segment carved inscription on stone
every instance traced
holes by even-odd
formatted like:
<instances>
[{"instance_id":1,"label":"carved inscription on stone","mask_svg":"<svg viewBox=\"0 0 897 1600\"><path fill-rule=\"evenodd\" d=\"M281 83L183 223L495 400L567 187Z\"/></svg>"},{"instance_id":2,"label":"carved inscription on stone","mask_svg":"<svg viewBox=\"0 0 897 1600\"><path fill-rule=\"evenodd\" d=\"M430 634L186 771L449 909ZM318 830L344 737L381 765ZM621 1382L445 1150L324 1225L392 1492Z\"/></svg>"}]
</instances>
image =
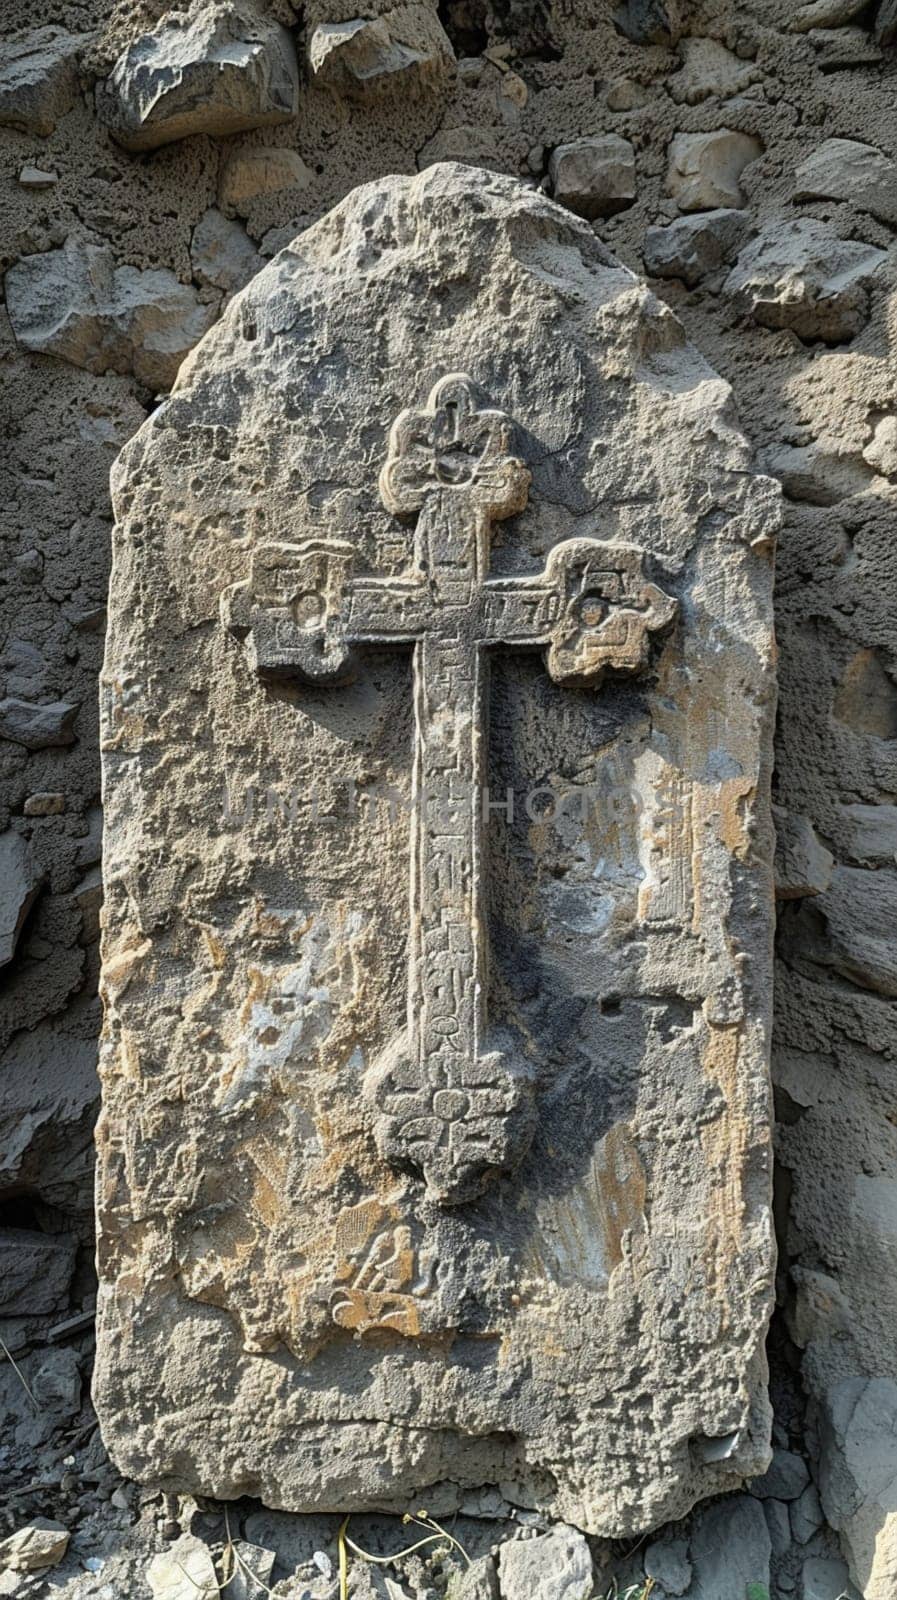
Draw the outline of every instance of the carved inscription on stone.
<instances>
[{"instance_id":1,"label":"carved inscription on stone","mask_svg":"<svg viewBox=\"0 0 897 1600\"><path fill-rule=\"evenodd\" d=\"M295 1511L453 1509L482 1486L606 1538L632 1538L766 1469L770 1423L763 1350L774 1279L768 1067L772 842L767 798L774 707L770 551L779 490L755 471L727 390L649 289L610 256L589 225L512 178L449 164L361 188L269 262L225 310L119 459L112 478L116 519L102 707L105 837L103 1108L98 1130L98 1349L94 1393L105 1442L125 1476L171 1491L262 1501Z\"/></svg>"},{"instance_id":2,"label":"carved inscription on stone","mask_svg":"<svg viewBox=\"0 0 897 1600\"><path fill-rule=\"evenodd\" d=\"M415 727L407 1027L367 1074L365 1090L377 1110L377 1142L387 1159L421 1169L432 1197L449 1203L470 1199L495 1170L513 1168L529 1145L536 1115L531 1088L532 1069L520 1038L490 1030L485 1007L487 950L481 831L486 789L488 647L543 648L549 675L559 684L598 685L607 672L632 673L647 665L650 636L670 626L676 602L646 578L642 551L581 538L556 545L542 574L505 580L489 576L491 524L524 509L531 477L523 461L511 453L512 420L499 410L480 407L471 378L456 373L437 381L423 410L403 410L393 426L379 488L389 511L416 516L412 573L397 580L353 576L351 547L319 541L259 549L250 579L227 593L222 607L228 627L251 639L251 656L260 673L293 673L311 683L342 682L353 673L353 649L362 645L413 642Z\"/></svg>"}]
</instances>

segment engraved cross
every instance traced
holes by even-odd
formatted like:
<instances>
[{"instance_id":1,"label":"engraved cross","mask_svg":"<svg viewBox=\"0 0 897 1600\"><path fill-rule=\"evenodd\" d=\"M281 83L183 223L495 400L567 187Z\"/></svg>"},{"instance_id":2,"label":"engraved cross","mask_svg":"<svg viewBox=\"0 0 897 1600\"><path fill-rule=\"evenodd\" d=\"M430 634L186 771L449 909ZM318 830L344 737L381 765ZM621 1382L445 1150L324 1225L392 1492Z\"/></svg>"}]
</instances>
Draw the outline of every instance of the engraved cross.
<instances>
[{"instance_id":1,"label":"engraved cross","mask_svg":"<svg viewBox=\"0 0 897 1600\"><path fill-rule=\"evenodd\" d=\"M479 408L471 379L454 373L437 382L424 409L403 411L392 428L379 490L389 511L416 518L412 569L400 578L353 574L353 547L321 539L258 547L248 581L227 591L222 605L227 626L248 641L257 671L290 674L316 684L346 682L353 674L356 647L405 644L413 647L415 728L412 799L409 958L406 1025L365 1074L365 1091L373 1110L377 1143L386 1160L422 1172L430 1198L453 1204L476 1197L489 1177L514 1167L528 1148L534 1128L532 1069L512 1032L490 1029L487 1014L487 920L481 851L482 812L486 773L488 655L491 648L544 648L548 673L560 684L597 685L606 672L637 672L648 663L651 634L670 625L677 604L646 577L640 549L581 537L554 546L541 574L503 579L489 574L491 524L523 510L529 494L530 472L511 450L512 422L502 411Z\"/></svg>"}]
</instances>

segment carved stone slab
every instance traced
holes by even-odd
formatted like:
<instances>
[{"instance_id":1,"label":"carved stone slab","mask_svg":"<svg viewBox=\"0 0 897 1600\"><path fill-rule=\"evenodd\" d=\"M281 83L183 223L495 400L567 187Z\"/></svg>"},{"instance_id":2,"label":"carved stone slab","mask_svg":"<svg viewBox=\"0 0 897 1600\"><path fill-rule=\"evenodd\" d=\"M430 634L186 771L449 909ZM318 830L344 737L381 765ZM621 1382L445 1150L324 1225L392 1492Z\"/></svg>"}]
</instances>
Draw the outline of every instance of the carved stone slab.
<instances>
[{"instance_id":1,"label":"carved stone slab","mask_svg":"<svg viewBox=\"0 0 897 1600\"><path fill-rule=\"evenodd\" d=\"M101 1293L97 1401L109 1450L130 1477L225 1497L250 1493L291 1509L450 1508L479 1484L608 1536L637 1533L764 1468L768 1439L763 1343L772 1290L767 1042L770 993L769 752L773 702L770 556L779 509L730 413L728 388L686 343L677 323L579 221L512 180L453 165L363 188L276 258L231 305L115 468L115 555L104 693L106 860L104 1111L98 1135Z\"/></svg>"}]
</instances>

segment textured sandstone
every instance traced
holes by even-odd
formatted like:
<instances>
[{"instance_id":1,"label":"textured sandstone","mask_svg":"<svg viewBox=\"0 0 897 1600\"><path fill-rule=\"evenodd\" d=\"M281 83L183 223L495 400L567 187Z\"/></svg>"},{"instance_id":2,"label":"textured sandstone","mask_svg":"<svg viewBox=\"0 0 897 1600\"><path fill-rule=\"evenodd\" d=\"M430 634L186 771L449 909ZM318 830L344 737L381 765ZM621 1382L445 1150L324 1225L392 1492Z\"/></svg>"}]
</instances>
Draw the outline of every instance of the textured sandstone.
<instances>
[{"instance_id":1,"label":"textured sandstone","mask_svg":"<svg viewBox=\"0 0 897 1600\"><path fill-rule=\"evenodd\" d=\"M772 1289L766 1060L771 837L766 802L772 698L769 548L779 515L775 485L754 474L723 383L685 341L677 323L579 220L515 181L449 165L363 187L262 269L184 366L174 393L127 448L114 474L118 530L103 697L107 788L104 1109L100 1130L100 1350L95 1394L111 1454L134 1477L305 1509L422 1503L500 1481L503 1495L609 1535L644 1529L767 1464L763 1334ZM445 827L487 756L489 790L518 804L487 827L476 804ZM479 637L498 645L490 713L474 684ZM446 319L433 292L450 272L460 290ZM413 876L408 930L409 828L427 872ZM418 803L407 809L413 749ZM562 794L574 811L549 818Z\"/></svg>"},{"instance_id":2,"label":"textured sandstone","mask_svg":"<svg viewBox=\"0 0 897 1600\"><path fill-rule=\"evenodd\" d=\"M167 13L156 30L137 38L116 61L110 76L97 92L97 111L118 142L131 151L149 150L194 134L221 135L283 123L295 116L298 106L298 69L291 35L245 0L211 0L188 11Z\"/></svg>"}]
</instances>

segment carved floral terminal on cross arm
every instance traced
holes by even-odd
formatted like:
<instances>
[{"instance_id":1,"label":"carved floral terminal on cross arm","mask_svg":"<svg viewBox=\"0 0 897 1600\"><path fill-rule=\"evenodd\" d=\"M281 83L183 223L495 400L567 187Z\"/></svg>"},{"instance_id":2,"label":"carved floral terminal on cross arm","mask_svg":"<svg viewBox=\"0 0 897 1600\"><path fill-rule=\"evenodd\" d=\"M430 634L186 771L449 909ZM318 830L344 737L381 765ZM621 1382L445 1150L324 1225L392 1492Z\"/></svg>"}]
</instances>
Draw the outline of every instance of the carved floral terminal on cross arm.
<instances>
[{"instance_id":1,"label":"carved floral terminal on cross arm","mask_svg":"<svg viewBox=\"0 0 897 1600\"><path fill-rule=\"evenodd\" d=\"M511 449L512 421L500 410L480 408L471 379L454 373L436 383L423 410L403 410L392 427L379 489L389 512L416 516L413 559L407 574L395 578L355 574L353 546L324 539L262 545L254 551L249 578L225 592L222 609L227 627L247 641L255 668L263 674L289 674L314 685L339 684L352 678L357 646L413 645L414 736L407 1013L405 1026L367 1070L365 1084L380 1152L390 1162L420 1171L432 1199L455 1204L475 1197L492 1174L514 1167L529 1146L534 1124L531 1065L511 1031L490 1029L486 1006L486 912L481 849L481 797L485 780L488 651L542 647L549 675L558 684L598 686L605 673L635 673L648 664L651 636L670 626L677 603L646 577L644 552L635 547L576 537L552 548L542 573L512 579L489 576L491 525L525 509L531 474Z\"/></svg>"}]
</instances>

